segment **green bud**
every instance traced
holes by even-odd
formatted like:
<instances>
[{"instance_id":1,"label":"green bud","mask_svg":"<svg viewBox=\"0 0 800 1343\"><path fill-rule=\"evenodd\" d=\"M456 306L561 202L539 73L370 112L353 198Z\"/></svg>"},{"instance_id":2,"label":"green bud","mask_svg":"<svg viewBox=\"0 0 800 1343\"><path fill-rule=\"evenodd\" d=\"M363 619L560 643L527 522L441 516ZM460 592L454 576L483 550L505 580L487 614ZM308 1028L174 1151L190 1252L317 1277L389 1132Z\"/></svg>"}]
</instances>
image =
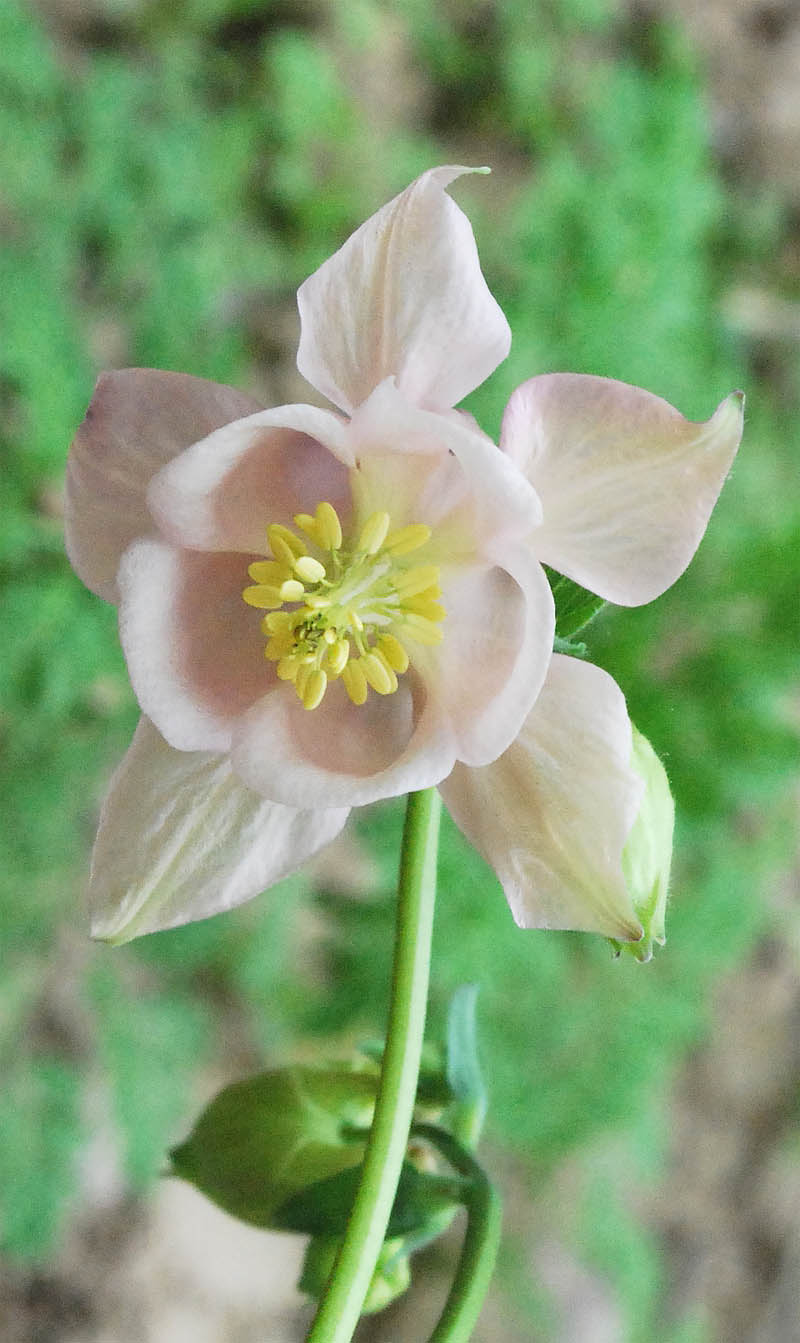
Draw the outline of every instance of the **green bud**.
<instances>
[{"instance_id":1,"label":"green bud","mask_svg":"<svg viewBox=\"0 0 800 1343\"><path fill-rule=\"evenodd\" d=\"M295 1194L361 1163L364 1152L364 1136L372 1121L377 1081L375 1071L354 1071L344 1066L325 1068L298 1066L268 1072L225 1088L204 1111L188 1139L171 1152L172 1173L188 1181L228 1213L261 1228L282 1225L275 1212Z\"/></svg>"},{"instance_id":2,"label":"green bud","mask_svg":"<svg viewBox=\"0 0 800 1343\"><path fill-rule=\"evenodd\" d=\"M411 1279L409 1256L404 1251L404 1238L393 1238L383 1243L372 1279L362 1309L363 1314L374 1313L384 1309L407 1290ZM299 1286L301 1290L316 1300L321 1298L334 1263L340 1242L335 1237L321 1236L312 1239L308 1245Z\"/></svg>"},{"instance_id":3,"label":"green bud","mask_svg":"<svg viewBox=\"0 0 800 1343\"><path fill-rule=\"evenodd\" d=\"M663 945L665 940L665 918L672 850L674 818L674 805L664 767L647 739L633 726L632 766L645 782L645 790L637 817L625 845L622 856L622 868L638 916L644 929L644 936L639 942L626 944L614 943L615 949L628 951L640 962L650 961L653 953L653 943Z\"/></svg>"}]
</instances>

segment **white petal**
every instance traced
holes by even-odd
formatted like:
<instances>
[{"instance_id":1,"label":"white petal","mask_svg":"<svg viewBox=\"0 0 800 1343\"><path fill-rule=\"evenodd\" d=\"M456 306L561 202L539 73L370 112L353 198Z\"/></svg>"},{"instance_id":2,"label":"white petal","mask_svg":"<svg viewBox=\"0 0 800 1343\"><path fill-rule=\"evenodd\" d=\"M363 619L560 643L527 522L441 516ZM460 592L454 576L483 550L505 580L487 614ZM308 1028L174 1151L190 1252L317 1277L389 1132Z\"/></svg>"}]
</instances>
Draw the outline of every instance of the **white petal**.
<instances>
[{"instance_id":1,"label":"white petal","mask_svg":"<svg viewBox=\"0 0 800 1343\"><path fill-rule=\"evenodd\" d=\"M470 168L448 166L426 172L361 226L348 241L302 285L297 295L302 327L297 368L317 389L350 414L386 376L396 375L400 390L412 401L438 410L452 407L485 379L506 356L510 347L509 325L485 284L470 223L444 189Z\"/></svg>"},{"instance_id":2,"label":"white petal","mask_svg":"<svg viewBox=\"0 0 800 1343\"><path fill-rule=\"evenodd\" d=\"M67 553L77 574L93 592L111 602L117 601L116 575L120 557L132 540L154 529L146 502L147 486L155 473L184 449L222 425L260 409L256 401L235 389L184 374L143 369L127 369L105 373L99 378L89 408L71 446L66 475L65 526Z\"/></svg>"},{"instance_id":3,"label":"white petal","mask_svg":"<svg viewBox=\"0 0 800 1343\"><path fill-rule=\"evenodd\" d=\"M249 416L227 425L175 458L151 480L148 503L163 535L176 544L207 550L265 552L267 524L277 522L291 526L294 512L313 512L318 502L326 499L345 515L349 506L348 468L350 461L346 444L346 426L338 415L312 406L288 405Z\"/></svg>"},{"instance_id":4,"label":"white petal","mask_svg":"<svg viewBox=\"0 0 800 1343\"><path fill-rule=\"evenodd\" d=\"M288 806L357 806L436 784L450 772L456 757L456 741L439 698L429 694L412 667L401 678L397 691L384 697L371 692L365 705L352 705L340 681L330 685L320 706L306 712L290 686L284 685L257 704L236 725L232 755L233 767L249 787Z\"/></svg>"},{"instance_id":5,"label":"white petal","mask_svg":"<svg viewBox=\"0 0 800 1343\"><path fill-rule=\"evenodd\" d=\"M240 594L250 581L246 569L253 555L182 550L155 539L143 539L130 546L120 565L120 636L138 704L174 748L183 751L228 749L233 724L246 709L274 688L285 689L264 655L264 637L259 626L262 613L245 604Z\"/></svg>"},{"instance_id":6,"label":"white petal","mask_svg":"<svg viewBox=\"0 0 800 1343\"><path fill-rule=\"evenodd\" d=\"M700 542L741 438L743 397L737 392L723 401L709 421L699 424L688 421L666 402L645 391L613 380L574 374L550 374L530 379L512 394L504 418L500 444L533 484L542 502L543 522L533 538L538 558L606 599L622 605L638 605L659 596L686 568Z\"/></svg>"},{"instance_id":7,"label":"white petal","mask_svg":"<svg viewBox=\"0 0 800 1343\"><path fill-rule=\"evenodd\" d=\"M536 493L513 461L463 415L457 412L437 413L415 407L400 391L392 377L381 383L352 417L347 440L358 463L353 485L365 513L384 507L391 512L393 527L407 521L424 521L434 529L433 544L445 555L451 540L457 553L458 541L450 532L463 503L469 509L471 530L486 538L505 535L527 536L541 522L542 510ZM456 522L456 530L463 530L463 525Z\"/></svg>"},{"instance_id":8,"label":"white petal","mask_svg":"<svg viewBox=\"0 0 800 1343\"><path fill-rule=\"evenodd\" d=\"M117 770L103 808L92 860L90 895L93 937L121 944L138 935L202 919L245 902L290 873L337 835L346 821L347 810L299 811L264 801L234 777L228 760L218 754L178 752L169 747L146 718L142 718L128 752Z\"/></svg>"},{"instance_id":9,"label":"white petal","mask_svg":"<svg viewBox=\"0 0 800 1343\"><path fill-rule=\"evenodd\" d=\"M631 766L631 729L623 696L610 676L590 664L555 654L544 687L516 742L494 763L480 770L458 766L440 789L455 822L495 870L503 885L516 922L522 927L594 931L622 941L637 941L643 933L622 873L621 853L638 811L644 785Z\"/></svg>"},{"instance_id":10,"label":"white petal","mask_svg":"<svg viewBox=\"0 0 800 1343\"><path fill-rule=\"evenodd\" d=\"M446 709L457 743L457 759L472 766L484 766L496 759L517 737L541 689L551 658L554 630L554 606L550 586L541 567L524 547L507 545L499 552L500 563L493 567L453 568L452 574L443 569L444 640L440 646L414 652L421 670Z\"/></svg>"}]
</instances>

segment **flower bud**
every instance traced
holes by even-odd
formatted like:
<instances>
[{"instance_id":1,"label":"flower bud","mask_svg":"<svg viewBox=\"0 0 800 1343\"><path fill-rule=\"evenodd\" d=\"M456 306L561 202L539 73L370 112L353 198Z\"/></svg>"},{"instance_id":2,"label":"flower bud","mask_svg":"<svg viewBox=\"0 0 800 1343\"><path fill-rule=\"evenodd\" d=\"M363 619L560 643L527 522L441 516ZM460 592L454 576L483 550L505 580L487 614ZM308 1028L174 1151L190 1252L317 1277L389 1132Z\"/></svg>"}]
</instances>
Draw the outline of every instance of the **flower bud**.
<instances>
[{"instance_id":1,"label":"flower bud","mask_svg":"<svg viewBox=\"0 0 800 1343\"><path fill-rule=\"evenodd\" d=\"M320 1186L343 1171L359 1168L364 1152L364 1137L372 1121L377 1083L376 1069L356 1071L344 1065L328 1068L297 1066L268 1072L225 1088L207 1107L187 1140L171 1152L172 1172L191 1183L230 1214L259 1227L287 1227L279 1212L283 1205L301 1192Z\"/></svg>"},{"instance_id":2,"label":"flower bud","mask_svg":"<svg viewBox=\"0 0 800 1343\"><path fill-rule=\"evenodd\" d=\"M644 929L644 935L638 942L625 944L613 943L618 950L625 949L641 962L649 962L653 953L653 943L663 945L665 940L664 926L672 851L674 816L674 805L664 767L648 741L634 726L631 765L643 780L645 787L639 811L624 848L622 856L622 869L638 916Z\"/></svg>"},{"instance_id":3,"label":"flower bud","mask_svg":"<svg viewBox=\"0 0 800 1343\"><path fill-rule=\"evenodd\" d=\"M382 1310L406 1291L410 1284L411 1276L408 1252L404 1252L404 1237L395 1237L383 1243L361 1312L367 1314ZM315 1299L321 1298L334 1263L340 1242L338 1238L326 1236L318 1236L309 1241L299 1285L301 1290Z\"/></svg>"}]
</instances>

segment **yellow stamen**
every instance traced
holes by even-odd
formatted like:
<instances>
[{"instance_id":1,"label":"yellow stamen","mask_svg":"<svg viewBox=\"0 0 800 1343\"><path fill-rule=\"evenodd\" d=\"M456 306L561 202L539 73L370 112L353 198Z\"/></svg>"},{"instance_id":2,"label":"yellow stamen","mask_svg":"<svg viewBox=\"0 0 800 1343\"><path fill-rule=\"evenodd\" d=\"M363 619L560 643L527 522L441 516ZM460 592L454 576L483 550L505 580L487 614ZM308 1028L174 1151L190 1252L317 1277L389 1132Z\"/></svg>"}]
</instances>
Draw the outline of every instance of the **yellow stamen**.
<instances>
[{"instance_id":1,"label":"yellow stamen","mask_svg":"<svg viewBox=\"0 0 800 1343\"><path fill-rule=\"evenodd\" d=\"M287 579L281 586L279 591L281 600L291 602L300 601L303 597L305 593L305 589L302 583L296 579Z\"/></svg>"},{"instance_id":2,"label":"yellow stamen","mask_svg":"<svg viewBox=\"0 0 800 1343\"><path fill-rule=\"evenodd\" d=\"M249 565L248 573L255 583L266 584L279 587L281 583L291 576L291 569L285 565L272 561L257 561Z\"/></svg>"},{"instance_id":3,"label":"yellow stamen","mask_svg":"<svg viewBox=\"0 0 800 1343\"><path fill-rule=\"evenodd\" d=\"M438 582L439 574L438 566L429 565L416 567L400 575L395 578L395 587L404 600L424 591Z\"/></svg>"},{"instance_id":4,"label":"yellow stamen","mask_svg":"<svg viewBox=\"0 0 800 1343\"><path fill-rule=\"evenodd\" d=\"M440 627L424 616L410 611L399 624L401 631L408 637L424 645L435 646L442 642L443 632Z\"/></svg>"},{"instance_id":5,"label":"yellow stamen","mask_svg":"<svg viewBox=\"0 0 800 1343\"><path fill-rule=\"evenodd\" d=\"M397 673L401 674L407 670L409 663L408 655L404 647L396 637L390 634L383 634L378 641L378 648L391 668Z\"/></svg>"},{"instance_id":6,"label":"yellow stamen","mask_svg":"<svg viewBox=\"0 0 800 1343\"><path fill-rule=\"evenodd\" d=\"M389 677L390 685L391 688L389 693L394 693L398 686L398 679L394 670L383 653L379 646L376 646L371 655L379 661L384 668Z\"/></svg>"},{"instance_id":7,"label":"yellow stamen","mask_svg":"<svg viewBox=\"0 0 800 1343\"><path fill-rule=\"evenodd\" d=\"M397 679L390 670L375 654L371 653L360 658L360 664L368 684L379 693L384 695L389 694L397 687ZM394 677L394 686L391 682Z\"/></svg>"},{"instance_id":8,"label":"yellow stamen","mask_svg":"<svg viewBox=\"0 0 800 1343\"><path fill-rule=\"evenodd\" d=\"M322 502L317 505L316 511L316 522L320 540L319 543L323 549L332 551L340 549L342 543L342 529L338 515L334 507L328 502Z\"/></svg>"},{"instance_id":9,"label":"yellow stamen","mask_svg":"<svg viewBox=\"0 0 800 1343\"><path fill-rule=\"evenodd\" d=\"M350 700L356 705L361 705L366 701L368 694L367 680L360 660L349 660L341 674L341 678Z\"/></svg>"},{"instance_id":10,"label":"yellow stamen","mask_svg":"<svg viewBox=\"0 0 800 1343\"><path fill-rule=\"evenodd\" d=\"M298 697L303 700L308 683L315 670L311 664L307 663L302 663L298 669L295 679L295 687Z\"/></svg>"},{"instance_id":11,"label":"yellow stamen","mask_svg":"<svg viewBox=\"0 0 800 1343\"><path fill-rule=\"evenodd\" d=\"M305 709L312 710L318 707L324 697L328 681L325 671L320 668L312 671L305 684L301 698Z\"/></svg>"},{"instance_id":12,"label":"yellow stamen","mask_svg":"<svg viewBox=\"0 0 800 1343\"><path fill-rule=\"evenodd\" d=\"M390 523L390 515L386 512L380 511L372 514L367 520L362 529L359 539L357 549L373 556L380 550L387 535Z\"/></svg>"},{"instance_id":13,"label":"yellow stamen","mask_svg":"<svg viewBox=\"0 0 800 1343\"><path fill-rule=\"evenodd\" d=\"M383 544L383 550L390 552L396 557L410 553L424 545L430 538L432 534L430 527L424 524L410 524L388 535Z\"/></svg>"},{"instance_id":14,"label":"yellow stamen","mask_svg":"<svg viewBox=\"0 0 800 1343\"><path fill-rule=\"evenodd\" d=\"M303 555L295 562L294 569L299 579L310 584L316 584L326 577L326 571L324 565L310 555Z\"/></svg>"},{"instance_id":15,"label":"yellow stamen","mask_svg":"<svg viewBox=\"0 0 800 1343\"><path fill-rule=\"evenodd\" d=\"M283 600L278 589L269 585L247 586L242 593L243 600L249 605L259 609L274 609L280 607Z\"/></svg>"},{"instance_id":16,"label":"yellow stamen","mask_svg":"<svg viewBox=\"0 0 800 1343\"><path fill-rule=\"evenodd\" d=\"M446 614L445 608L439 603L430 599L426 595L422 594L404 602L404 610L421 615L434 622L443 620Z\"/></svg>"},{"instance_id":17,"label":"yellow stamen","mask_svg":"<svg viewBox=\"0 0 800 1343\"><path fill-rule=\"evenodd\" d=\"M335 677L341 675L350 657L350 642L342 638L329 647L326 656L326 661L329 674Z\"/></svg>"},{"instance_id":18,"label":"yellow stamen","mask_svg":"<svg viewBox=\"0 0 800 1343\"><path fill-rule=\"evenodd\" d=\"M272 635L267 642L265 649L265 656L273 660L277 660L290 654L294 648L295 644L291 631L285 630Z\"/></svg>"},{"instance_id":19,"label":"yellow stamen","mask_svg":"<svg viewBox=\"0 0 800 1343\"><path fill-rule=\"evenodd\" d=\"M391 533L389 513L381 510L369 514L343 543L341 520L332 504L324 500L310 513L296 513L293 523L306 539L278 522L267 527L267 538L274 559L257 559L248 567L253 584L244 589L244 601L264 611L259 625L266 638L265 657L274 664L277 677L292 684L305 709L318 708L330 685L340 679L351 702L360 706L367 700L370 689L383 696L398 690L398 676L408 671L410 658L404 641L433 646L441 642L444 616L437 564L406 565L403 556L423 547L432 534L426 524L411 524Z\"/></svg>"},{"instance_id":20,"label":"yellow stamen","mask_svg":"<svg viewBox=\"0 0 800 1343\"><path fill-rule=\"evenodd\" d=\"M325 549L324 541L320 534L318 523L316 518L309 514L303 513L299 513L294 516L295 525L302 531L317 545Z\"/></svg>"},{"instance_id":21,"label":"yellow stamen","mask_svg":"<svg viewBox=\"0 0 800 1343\"><path fill-rule=\"evenodd\" d=\"M295 654L291 654L281 658L278 662L276 668L276 673L279 679L290 681L294 681L298 673L301 662L300 658Z\"/></svg>"}]
</instances>

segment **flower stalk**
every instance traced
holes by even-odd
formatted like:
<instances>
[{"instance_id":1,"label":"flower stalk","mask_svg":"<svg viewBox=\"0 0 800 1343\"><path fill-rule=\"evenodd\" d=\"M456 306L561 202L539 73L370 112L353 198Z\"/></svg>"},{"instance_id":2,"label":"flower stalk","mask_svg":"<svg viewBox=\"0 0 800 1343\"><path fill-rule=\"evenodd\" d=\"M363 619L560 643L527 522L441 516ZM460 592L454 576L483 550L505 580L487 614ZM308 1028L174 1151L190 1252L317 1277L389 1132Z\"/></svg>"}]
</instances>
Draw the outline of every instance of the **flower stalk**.
<instances>
[{"instance_id":1,"label":"flower stalk","mask_svg":"<svg viewBox=\"0 0 800 1343\"><path fill-rule=\"evenodd\" d=\"M381 1079L359 1188L342 1244L319 1308L306 1343L349 1343L356 1327L384 1239L405 1154L415 1101L426 1015L441 804L435 788L409 794L402 842L390 1008Z\"/></svg>"}]
</instances>

